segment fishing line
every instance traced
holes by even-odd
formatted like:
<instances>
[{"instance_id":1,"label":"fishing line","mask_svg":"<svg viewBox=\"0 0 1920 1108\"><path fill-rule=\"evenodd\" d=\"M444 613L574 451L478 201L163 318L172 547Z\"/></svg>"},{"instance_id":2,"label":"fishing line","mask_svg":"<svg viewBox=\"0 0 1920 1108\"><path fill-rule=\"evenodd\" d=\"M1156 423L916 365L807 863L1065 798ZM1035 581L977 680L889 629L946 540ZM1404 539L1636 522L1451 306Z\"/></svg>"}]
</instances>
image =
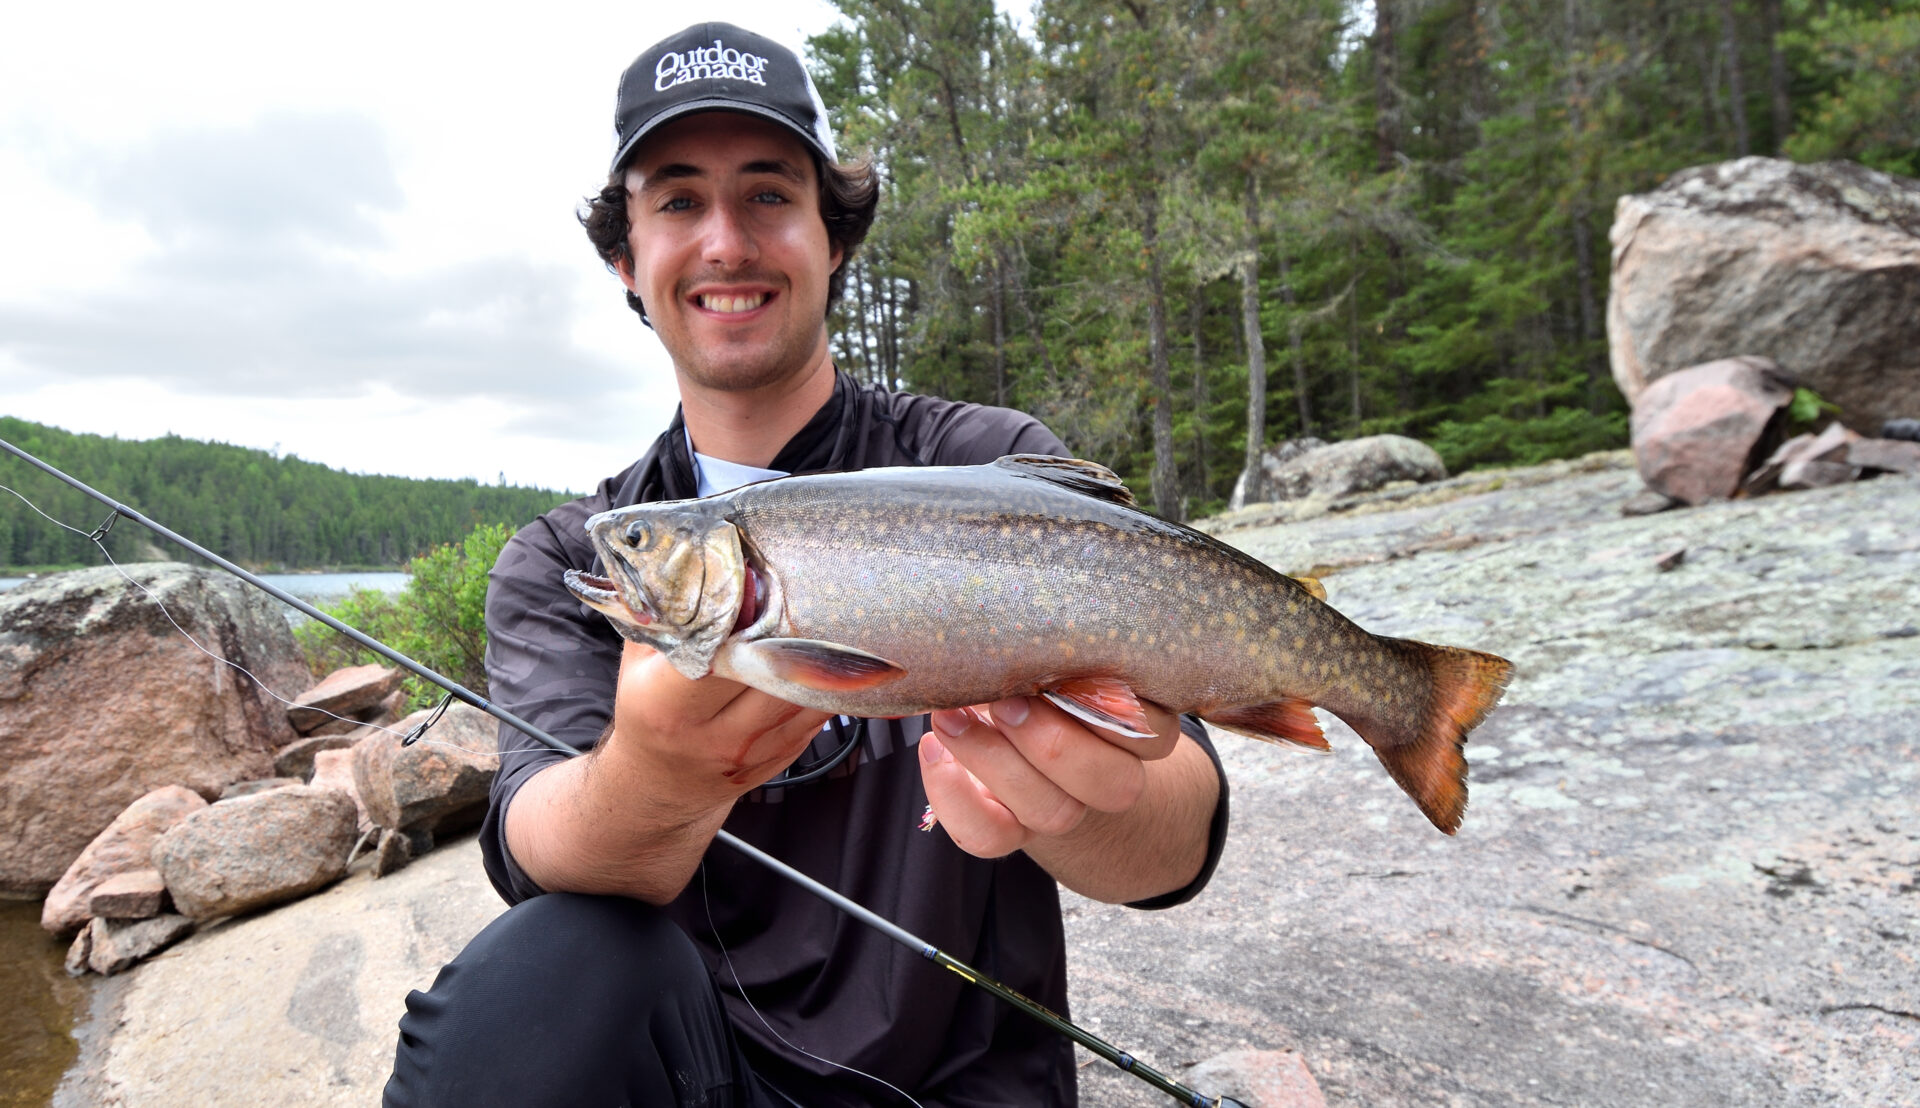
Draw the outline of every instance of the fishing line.
<instances>
[{"instance_id":1,"label":"fishing line","mask_svg":"<svg viewBox=\"0 0 1920 1108\"><path fill-rule=\"evenodd\" d=\"M1182 1085L1119 1048L955 958L884 917L722 829L713 838L798 885L861 922L1049 1026L1109 1062L1191 1108L1244 1108L1231 1097L1208 1097ZM174 542L441 688L469 705L496 717L534 740L573 757L584 752L281 589L7 442L0 438L0 448L105 505L125 517Z\"/></svg>"},{"instance_id":2,"label":"fishing line","mask_svg":"<svg viewBox=\"0 0 1920 1108\"><path fill-rule=\"evenodd\" d=\"M701 885L703 905L714 940L735 983L738 994L769 1033L795 1052L838 1069L873 1081L889 1089L917 1108L925 1107L910 1094L877 1075L815 1054L792 1042L774 1028L749 997L714 920L708 893L707 871L703 860L698 869ZM791 1101L784 1092L775 1089L782 1097Z\"/></svg>"}]
</instances>

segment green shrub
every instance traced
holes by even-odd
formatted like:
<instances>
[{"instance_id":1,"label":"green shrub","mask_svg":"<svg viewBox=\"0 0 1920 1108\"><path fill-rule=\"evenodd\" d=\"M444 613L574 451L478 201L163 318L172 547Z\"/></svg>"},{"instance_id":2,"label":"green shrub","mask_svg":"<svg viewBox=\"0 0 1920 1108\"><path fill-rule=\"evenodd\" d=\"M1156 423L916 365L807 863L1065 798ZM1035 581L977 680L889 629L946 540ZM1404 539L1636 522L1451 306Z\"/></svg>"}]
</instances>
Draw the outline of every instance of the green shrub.
<instances>
[{"instance_id":1,"label":"green shrub","mask_svg":"<svg viewBox=\"0 0 1920 1108\"><path fill-rule=\"evenodd\" d=\"M339 602L322 611L484 697L489 696L484 664L486 641L484 613L488 573L514 529L500 524L481 524L458 544L445 544L410 562L405 570L410 579L398 595L359 587ZM350 639L315 621L295 629L316 677L345 666L390 662ZM411 709L431 705L442 694L438 687L418 677L407 678Z\"/></svg>"}]
</instances>

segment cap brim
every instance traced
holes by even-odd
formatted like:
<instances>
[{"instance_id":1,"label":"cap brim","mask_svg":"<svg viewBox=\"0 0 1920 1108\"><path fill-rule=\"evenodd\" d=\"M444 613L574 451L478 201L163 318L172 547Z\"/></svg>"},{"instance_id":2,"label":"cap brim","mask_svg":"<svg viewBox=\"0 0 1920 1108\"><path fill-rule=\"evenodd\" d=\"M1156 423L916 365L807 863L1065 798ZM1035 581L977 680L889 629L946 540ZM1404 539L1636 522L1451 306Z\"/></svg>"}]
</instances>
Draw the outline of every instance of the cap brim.
<instances>
[{"instance_id":1,"label":"cap brim","mask_svg":"<svg viewBox=\"0 0 1920 1108\"><path fill-rule=\"evenodd\" d=\"M703 112L722 111L759 117L782 126L800 138L807 147L826 162L834 162L834 156L812 132L777 110L728 98L710 98L678 104L658 114L637 131L616 153L610 165L610 174L619 172L645 138L662 126L685 116Z\"/></svg>"}]
</instances>

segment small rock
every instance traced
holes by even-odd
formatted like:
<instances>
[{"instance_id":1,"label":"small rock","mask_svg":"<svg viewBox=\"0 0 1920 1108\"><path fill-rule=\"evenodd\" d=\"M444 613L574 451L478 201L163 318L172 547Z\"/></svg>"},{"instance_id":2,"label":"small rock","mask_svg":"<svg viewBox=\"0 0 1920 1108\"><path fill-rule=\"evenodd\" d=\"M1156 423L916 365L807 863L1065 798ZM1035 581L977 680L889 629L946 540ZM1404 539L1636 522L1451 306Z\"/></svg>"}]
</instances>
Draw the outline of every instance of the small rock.
<instances>
[{"instance_id":1,"label":"small rock","mask_svg":"<svg viewBox=\"0 0 1920 1108\"><path fill-rule=\"evenodd\" d=\"M83 926L75 936L64 961L65 972L72 977L79 977L88 972L91 953L93 932L88 920L89 926Z\"/></svg>"},{"instance_id":2,"label":"small rock","mask_svg":"<svg viewBox=\"0 0 1920 1108\"><path fill-rule=\"evenodd\" d=\"M307 734L337 716L349 717L355 713L379 704L397 689L406 674L400 668L365 665L337 670L299 696L286 713L295 730Z\"/></svg>"},{"instance_id":3,"label":"small rock","mask_svg":"<svg viewBox=\"0 0 1920 1108\"><path fill-rule=\"evenodd\" d=\"M194 922L182 915L170 914L136 921L117 921L95 917L87 929L91 937L91 949L86 965L96 973L110 975L120 972L183 938L194 930Z\"/></svg>"},{"instance_id":4,"label":"small rock","mask_svg":"<svg viewBox=\"0 0 1920 1108\"><path fill-rule=\"evenodd\" d=\"M276 789L303 784L296 776L266 778L232 783L224 788L216 802L224 802Z\"/></svg>"},{"instance_id":5,"label":"small rock","mask_svg":"<svg viewBox=\"0 0 1920 1108\"><path fill-rule=\"evenodd\" d=\"M142 796L127 807L84 850L45 898L40 925L54 935L64 935L84 927L91 918L87 905L94 889L103 881L117 874L151 868L150 856L154 844L163 833L188 816L207 807L207 801L191 789L169 785Z\"/></svg>"},{"instance_id":6,"label":"small rock","mask_svg":"<svg viewBox=\"0 0 1920 1108\"><path fill-rule=\"evenodd\" d=\"M1633 448L1640 473L1649 488L1691 505L1732 497L1752 468L1752 458L1780 409L1791 401L1793 393L1787 376L1770 359L1746 356L1699 364L1659 378L1636 397L1630 423Z\"/></svg>"},{"instance_id":7,"label":"small rock","mask_svg":"<svg viewBox=\"0 0 1920 1108\"><path fill-rule=\"evenodd\" d=\"M1325 1099L1316 1081L1299 1054L1291 1051L1243 1049L1221 1053L1198 1063L1189 1070L1183 1083L1210 1096L1228 1096L1251 1108L1325 1108Z\"/></svg>"},{"instance_id":8,"label":"small rock","mask_svg":"<svg viewBox=\"0 0 1920 1108\"><path fill-rule=\"evenodd\" d=\"M312 734L296 741L278 751L275 756L274 767L276 775L308 781L313 775L316 755L323 751L344 749L352 746L355 741L373 731L357 725L349 734Z\"/></svg>"},{"instance_id":9,"label":"small rock","mask_svg":"<svg viewBox=\"0 0 1920 1108\"><path fill-rule=\"evenodd\" d=\"M1655 514L1680 506L1680 501L1649 488L1644 488L1621 506L1622 516L1634 517Z\"/></svg>"},{"instance_id":10,"label":"small rock","mask_svg":"<svg viewBox=\"0 0 1920 1108\"><path fill-rule=\"evenodd\" d=\"M1874 470L1912 474L1920 473L1920 441L1902 441L1889 437L1874 439L1860 439L1849 444L1845 460L1848 464Z\"/></svg>"},{"instance_id":11,"label":"small rock","mask_svg":"<svg viewBox=\"0 0 1920 1108\"><path fill-rule=\"evenodd\" d=\"M378 732L353 747L355 785L374 823L388 829L424 828L448 832L479 822L498 763L496 722L482 711L457 702L415 745L403 748L399 734ZM432 710L428 708L394 724L392 730L403 734L428 717Z\"/></svg>"},{"instance_id":12,"label":"small rock","mask_svg":"<svg viewBox=\"0 0 1920 1108\"><path fill-rule=\"evenodd\" d=\"M1687 548L1683 546L1673 549L1659 556L1655 562L1656 569L1661 572L1667 572L1681 565L1687 552Z\"/></svg>"},{"instance_id":13,"label":"small rock","mask_svg":"<svg viewBox=\"0 0 1920 1108\"><path fill-rule=\"evenodd\" d=\"M345 793L352 798L357 814L357 830L363 834L374 826L354 778L354 751L350 749L322 751L315 756L315 767L310 784L314 787L330 789ZM368 736L376 733L369 729Z\"/></svg>"},{"instance_id":14,"label":"small rock","mask_svg":"<svg viewBox=\"0 0 1920 1108\"><path fill-rule=\"evenodd\" d=\"M376 879L387 876L406 867L414 859L410 836L406 833L388 829L382 831L374 856L372 871Z\"/></svg>"},{"instance_id":15,"label":"small rock","mask_svg":"<svg viewBox=\"0 0 1920 1108\"><path fill-rule=\"evenodd\" d=\"M1896 418L1885 421L1881 431L1881 439L1902 440L1912 442L1920 442L1920 419L1906 418Z\"/></svg>"},{"instance_id":16,"label":"small rock","mask_svg":"<svg viewBox=\"0 0 1920 1108\"><path fill-rule=\"evenodd\" d=\"M1425 483L1444 479L1447 475L1443 461L1434 450L1418 440L1396 435L1376 435L1328 445L1312 438L1291 441L1263 455L1257 472L1243 474L1231 505L1237 508L1249 503L1326 497L1333 498L1376 489L1390 483L1406 481Z\"/></svg>"},{"instance_id":17,"label":"small rock","mask_svg":"<svg viewBox=\"0 0 1920 1108\"><path fill-rule=\"evenodd\" d=\"M174 826L155 843L152 857L181 913L197 920L235 914L307 894L342 877L356 833L354 805L349 797L330 789L295 785L211 806Z\"/></svg>"},{"instance_id":18,"label":"small rock","mask_svg":"<svg viewBox=\"0 0 1920 1108\"><path fill-rule=\"evenodd\" d=\"M129 920L147 919L161 914L166 904L167 890L158 870L146 869L116 875L100 883L94 890L88 902L89 913L96 919Z\"/></svg>"}]
</instances>

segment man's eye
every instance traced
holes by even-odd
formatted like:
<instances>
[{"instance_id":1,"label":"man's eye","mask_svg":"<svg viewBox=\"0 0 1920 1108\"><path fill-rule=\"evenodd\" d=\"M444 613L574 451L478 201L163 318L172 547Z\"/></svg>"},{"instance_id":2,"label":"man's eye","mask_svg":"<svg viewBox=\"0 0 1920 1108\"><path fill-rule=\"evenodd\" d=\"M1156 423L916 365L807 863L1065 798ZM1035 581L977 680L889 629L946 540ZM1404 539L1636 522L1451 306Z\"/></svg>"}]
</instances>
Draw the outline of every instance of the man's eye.
<instances>
[{"instance_id":1,"label":"man's eye","mask_svg":"<svg viewBox=\"0 0 1920 1108\"><path fill-rule=\"evenodd\" d=\"M758 203L783 204L787 202L786 195L770 189L757 193L753 199Z\"/></svg>"},{"instance_id":2,"label":"man's eye","mask_svg":"<svg viewBox=\"0 0 1920 1108\"><path fill-rule=\"evenodd\" d=\"M660 206L661 211L679 212L689 210L693 202L687 197L674 197L666 200Z\"/></svg>"}]
</instances>

